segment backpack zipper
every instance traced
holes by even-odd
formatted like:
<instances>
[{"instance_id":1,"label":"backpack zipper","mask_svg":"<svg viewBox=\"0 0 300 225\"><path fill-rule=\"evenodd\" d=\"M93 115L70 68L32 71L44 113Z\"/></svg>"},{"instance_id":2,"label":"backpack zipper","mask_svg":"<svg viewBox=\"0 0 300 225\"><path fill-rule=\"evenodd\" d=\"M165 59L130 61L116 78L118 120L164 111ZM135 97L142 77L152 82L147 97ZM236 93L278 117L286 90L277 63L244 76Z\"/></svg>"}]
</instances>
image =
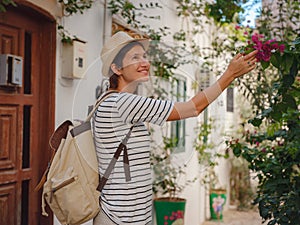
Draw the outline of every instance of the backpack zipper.
<instances>
[{"instance_id":1,"label":"backpack zipper","mask_svg":"<svg viewBox=\"0 0 300 225\"><path fill-rule=\"evenodd\" d=\"M67 180L66 180L56 187L52 188L51 187L50 198L50 203L52 202L53 194L58 190L72 183L76 180L75 177L73 177L71 178Z\"/></svg>"}]
</instances>

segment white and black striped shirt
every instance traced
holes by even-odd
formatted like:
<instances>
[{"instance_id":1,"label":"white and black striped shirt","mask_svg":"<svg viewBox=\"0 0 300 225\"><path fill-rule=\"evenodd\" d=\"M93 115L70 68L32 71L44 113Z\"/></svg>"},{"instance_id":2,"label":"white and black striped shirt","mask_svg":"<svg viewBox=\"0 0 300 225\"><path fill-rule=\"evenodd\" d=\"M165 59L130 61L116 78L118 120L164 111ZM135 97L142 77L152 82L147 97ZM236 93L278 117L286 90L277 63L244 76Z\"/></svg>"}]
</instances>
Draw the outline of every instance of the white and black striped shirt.
<instances>
[{"instance_id":1,"label":"white and black striped shirt","mask_svg":"<svg viewBox=\"0 0 300 225\"><path fill-rule=\"evenodd\" d=\"M126 182L122 159L123 155L122 153L102 191L101 200L101 206L105 213L118 225L125 224L143 225L152 224L152 190L150 160L150 142L149 133L144 124L146 122L161 125L165 122L173 108L173 103L170 101L157 100L128 93L113 93L102 102L95 113L94 122L94 132L100 175L103 175L119 144L127 133L131 126L134 125L132 132L127 144L128 153L131 176L131 181Z\"/></svg>"}]
</instances>

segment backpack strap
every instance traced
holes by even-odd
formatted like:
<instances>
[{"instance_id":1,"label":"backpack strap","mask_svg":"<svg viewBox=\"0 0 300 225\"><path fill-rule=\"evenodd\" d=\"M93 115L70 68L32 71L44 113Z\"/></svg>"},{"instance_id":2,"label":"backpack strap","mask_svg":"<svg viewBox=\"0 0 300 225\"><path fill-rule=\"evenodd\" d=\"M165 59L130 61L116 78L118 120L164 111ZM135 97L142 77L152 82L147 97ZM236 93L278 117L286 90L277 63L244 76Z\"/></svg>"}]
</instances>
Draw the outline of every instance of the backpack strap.
<instances>
[{"instance_id":1,"label":"backpack strap","mask_svg":"<svg viewBox=\"0 0 300 225\"><path fill-rule=\"evenodd\" d=\"M67 120L66 120L57 128L55 130L51 136L49 142L50 147L53 151L49 162L48 163L47 167L42 176L42 177L39 182L36 186L34 190L39 191L42 187L46 181L49 170L55 154L60 144L61 140L67 136L68 129L70 125L73 125L71 121ZM108 91L102 96L98 99L95 105L91 111L88 115L86 122L90 120L98 107L109 95L113 93L117 93L117 91Z\"/></svg>"},{"instance_id":2,"label":"backpack strap","mask_svg":"<svg viewBox=\"0 0 300 225\"><path fill-rule=\"evenodd\" d=\"M71 121L67 120L66 120L57 128L55 130L52 134L49 140L49 145L53 151L52 152L51 157L48 163L47 167L44 172L39 182L36 186L34 190L35 191L39 191L42 187L46 181L48 172L49 172L50 167L53 160L56 152L61 142L61 140L66 138L69 127L69 126L73 125Z\"/></svg>"},{"instance_id":3,"label":"backpack strap","mask_svg":"<svg viewBox=\"0 0 300 225\"><path fill-rule=\"evenodd\" d=\"M97 189L100 193L101 192L109 177L120 155L122 151L124 151L123 156L123 163L126 180L126 181L130 181L131 179L129 167L129 161L128 156L127 149L126 145L131 133L134 126L132 126L122 141L119 145L115 153L113 158L111 159L110 163L103 176L101 178L99 174L100 180L99 184L97 188Z\"/></svg>"},{"instance_id":4,"label":"backpack strap","mask_svg":"<svg viewBox=\"0 0 300 225\"><path fill-rule=\"evenodd\" d=\"M113 90L111 91L107 91L104 95L99 98L92 109L89 113L85 121L86 122L90 121L95 112L99 106L110 94L114 93L118 93L118 92Z\"/></svg>"},{"instance_id":5,"label":"backpack strap","mask_svg":"<svg viewBox=\"0 0 300 225\"><path fill-rule=\"evenodd\" d=\"M98 191L101 192L107 181L119 157L122 151L123 151L123 164L126 181L130 181L131 179L130 171L129 166L129 161L127 149L126 145L134 126L131 126L131 127L126 135L122 141L119 145L112 159L111 160L109 165L105 171L103 176L102 178L99 173L99 177L99 184L97 188ZM90 121L90 120L96 110L106 97L107 97L112 93L119 93L116 91L108 91L98 100L93 108L90 112L85 122Z\"/></svg>"}]
</instances>

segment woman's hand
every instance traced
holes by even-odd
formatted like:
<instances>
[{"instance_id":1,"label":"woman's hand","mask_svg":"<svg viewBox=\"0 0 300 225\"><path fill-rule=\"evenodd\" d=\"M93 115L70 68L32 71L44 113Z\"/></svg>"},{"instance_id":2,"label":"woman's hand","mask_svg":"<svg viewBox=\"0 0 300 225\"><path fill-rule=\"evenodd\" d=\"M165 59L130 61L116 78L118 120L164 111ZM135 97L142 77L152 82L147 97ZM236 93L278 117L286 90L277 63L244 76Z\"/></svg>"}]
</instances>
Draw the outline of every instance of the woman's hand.
<instances>
[{"instance_id":1,"label":"woman's hand","mask_svg":"<svg viewBox=\"0 0 300 225\"><path fill-rule=\"evenodd\" d=\"M256 68L256 64L257 60L256 58L257 50L255 50L244 56L240 53L235 56L231 61L226 70L225 73L226 74L230 75L233 79L237 78L249 72L255 68Z\"/></svg>"},{"instance_id":2,"label":"woman's hand","mask_svg":"<svg viewBox=\"0 0 300 225\"><path fill-rule=\"evenodd\" d=\"M240 53L235 56L231 61L229 65L223 75L213 85L198 93L190 100L186 102L175 102L174 107L167 120L170 121L183 119L191 117L197 116L213 101L221 94L223 90L229 86L234 79L239 77L253 70L256 66L256 58L257 50L256 50L244 56Z\"/></svg>"}]
</instances>

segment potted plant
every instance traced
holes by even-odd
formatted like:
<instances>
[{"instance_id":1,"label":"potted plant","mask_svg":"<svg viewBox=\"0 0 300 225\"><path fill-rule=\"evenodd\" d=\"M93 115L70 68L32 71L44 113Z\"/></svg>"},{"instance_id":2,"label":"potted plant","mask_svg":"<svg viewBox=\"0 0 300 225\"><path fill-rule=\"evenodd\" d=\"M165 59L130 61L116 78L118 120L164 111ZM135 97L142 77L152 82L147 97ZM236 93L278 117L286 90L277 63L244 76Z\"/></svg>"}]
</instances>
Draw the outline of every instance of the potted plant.
<instances>
[{"instance_id":1,"label":"potted plant","mask_svg":"<svg viewBox=\"0 0 300 225\"><path fill-rule=\"evenodd\" d=\"M219 186L218 178L214 171L214 168L209 168L212 170L209 170L209 183L210 181L209 190L209 195L210 211L211 219L214 220L223 220L223 212L224 206L226 202L227 198L227 192L226 188L225 188L220 185Z\"/></svg>"},{"instance_id":2,"label":"potted plant","mask_svg":"<svg viewBox=\"0 0 300 225\"><path fill-rule=\"evenodd\" d=\"M158 148L152 153L151 158L151 162L154 174L153 187L153 191L155 196L154 201L154 206L156 213L156 217L157 225L184 224L184 218L186 199L179 197L179 195L187 185L195 180L190 180L182 182L182 178L184 178L186 165L180 166L176 166L172 161L172 153L175 146L176 140L169 138L163 137L163 147Z\"/></svg>"}]
</instances>

